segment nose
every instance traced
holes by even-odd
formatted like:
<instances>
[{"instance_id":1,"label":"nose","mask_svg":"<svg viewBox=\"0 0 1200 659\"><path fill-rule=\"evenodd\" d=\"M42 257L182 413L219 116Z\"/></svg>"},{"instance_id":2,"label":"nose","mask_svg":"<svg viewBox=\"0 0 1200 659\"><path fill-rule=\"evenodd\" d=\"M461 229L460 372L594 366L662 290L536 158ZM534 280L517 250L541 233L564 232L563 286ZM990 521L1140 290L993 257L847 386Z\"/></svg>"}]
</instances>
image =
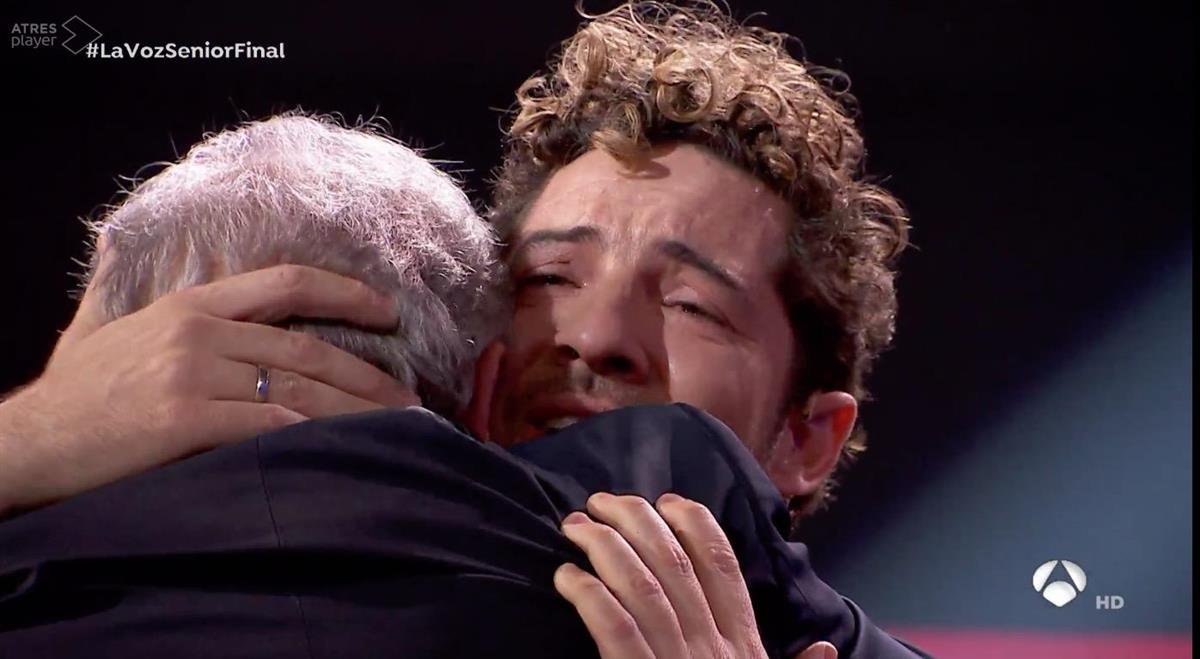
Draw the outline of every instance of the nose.
<instances>
[{"instance_id":1,"label":"nose","mask_svg":"<svg viewBox=\"0 0 1200 659\"><path fill-rule=\"evenodd\" d=\"M581 359L594 374L631 384L645 384L650 373L649 335L652 329L653 314L641 304L636 293L628 288L611 288L606 290L595 282L585 288L586 294L578 295L567 316L559 319L555 348L557 358L566 365Z\"/></svg>"}]
</instances>

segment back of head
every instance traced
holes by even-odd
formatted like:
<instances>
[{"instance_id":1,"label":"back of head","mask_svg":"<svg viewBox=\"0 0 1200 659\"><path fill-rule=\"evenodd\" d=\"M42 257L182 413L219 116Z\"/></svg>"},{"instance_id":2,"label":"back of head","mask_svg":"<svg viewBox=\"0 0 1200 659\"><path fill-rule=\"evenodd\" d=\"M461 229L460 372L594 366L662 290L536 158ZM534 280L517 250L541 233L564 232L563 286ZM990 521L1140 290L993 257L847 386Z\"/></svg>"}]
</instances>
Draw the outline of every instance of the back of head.
<instances>
[{"instance_id":1,"label":"back of head","mask_svg":"<svg viewBox=\"0 0 1200 659\"><path fill-rule=\"evenodd\" d=\"M369 125L349 129L326 117L283 115L207 136L180 160L139 184L92 226L115 254L95 285L102 293L107 317L115 318L137 311L169 292L280 263L311 266L355 278L397 299L402 319L395 333L381 334L342 324L293 319L288 327L308 332L379 367L417 391L427 407L450 417L467 403L475 360L484 345L499 333L507 317L506 278L497 261L494 235L453 180L412 150Z\"/></svg>"}]
</instances>

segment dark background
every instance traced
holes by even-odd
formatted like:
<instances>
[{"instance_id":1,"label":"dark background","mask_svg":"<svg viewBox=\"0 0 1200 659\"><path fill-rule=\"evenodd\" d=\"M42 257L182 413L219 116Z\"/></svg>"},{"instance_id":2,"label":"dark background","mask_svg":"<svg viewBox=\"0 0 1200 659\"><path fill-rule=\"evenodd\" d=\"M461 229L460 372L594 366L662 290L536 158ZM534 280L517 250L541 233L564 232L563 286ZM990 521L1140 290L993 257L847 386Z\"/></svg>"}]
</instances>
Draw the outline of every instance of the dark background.
<instances>
[{"instance_id":1,"label":"dark background","mask_svg":"<svg viewBox=\"0 0 1200 659\"><path fill-rule=\"evenodd\" d=\"M809 60L848 71L862 106L870 169L910 206L917 247L901 260L901 312L895 349L884 356L872 381L876 400L863 410L873 446L845 480L840 503L805 527L819 572L880 619L895 624L1179 631L1191 627L1191 412L1192 18L1189 4L1051 2L1029 1L930 7L911 3L810 1L734 3L737 17L766 11L755 23L800 36ZM148 3L114 6L26 3L5 6L3 22L62 22L76 13L100 31L105 43L287 43L284 61L143 61L87 59L59 47L4 50L6 208L1 222L0 391L35 377L74 308L67 295L84 236L78 219L114 197L118 176L134 176L145 163L172 159L207 131L293 107L389 118L398 136L457 164L477 201L486 202L486 173L498 162L501 115L517 87L579 22L569 0L554 2L421 2L368 8L345 2L324 7ZM1091 594L1138 594L1120 613L1048 606L1028 585L1034 567L1051 558L1075 560L1089 570Z\"/></svg>"}]
</instances>

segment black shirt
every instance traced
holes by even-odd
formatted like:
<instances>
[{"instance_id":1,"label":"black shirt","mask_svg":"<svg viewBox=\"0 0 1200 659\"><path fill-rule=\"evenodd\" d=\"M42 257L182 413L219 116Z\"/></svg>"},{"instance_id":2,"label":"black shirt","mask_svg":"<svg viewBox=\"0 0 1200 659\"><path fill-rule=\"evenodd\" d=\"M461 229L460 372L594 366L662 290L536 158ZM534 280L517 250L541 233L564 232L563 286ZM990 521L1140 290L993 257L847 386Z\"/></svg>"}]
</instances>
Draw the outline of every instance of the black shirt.
<instances>
[{"instance_id":1,"label":"black shirt","mask_svg":"<svg viewBox=\"0 0 1200 659\"><path fill-rule=\"evenodd\" d=\"M383 411L308 422L205 453L0 523L0 657L193 657L596 657L595 646L573 608L553 589L552 574L565 561L591 570L584 554L559 531L561 520L596 491L640 495L652 501L667 490L701 502L713 512L730 539L747 582L764 644L771 657L789 657L819 639L835 643L842 657L906 657L921 656L874 627L861 611L813 575L803 545L785 542L788 519L784 501L741 443L725 426L694 408L678 405L618 409L508 450L479 442L423 408Z\"/></svg>"}]
</instances>

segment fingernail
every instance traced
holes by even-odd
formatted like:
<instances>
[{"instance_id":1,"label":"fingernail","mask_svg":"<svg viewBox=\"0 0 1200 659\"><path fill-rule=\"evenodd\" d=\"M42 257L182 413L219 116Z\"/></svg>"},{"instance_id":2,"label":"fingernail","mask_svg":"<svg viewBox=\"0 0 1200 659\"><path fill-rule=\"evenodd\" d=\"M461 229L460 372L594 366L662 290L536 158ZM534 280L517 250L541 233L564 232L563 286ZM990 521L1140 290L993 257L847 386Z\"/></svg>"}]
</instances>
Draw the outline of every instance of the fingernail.
<instances>
[{"instance_id":1,"label":"fingernail","mask_svg":"<svg viewBox=\"0 0 1200 659\"><path fill-rule=\"evenodd\" d=\"M579 570L579 568L573 564L569 563L564 563L557 568L552 579L557 580L563 578L569 578L575 575Z\"/></svg>"},{"instance_id":2,"label":"fingernail","mask_svg":"<svg viewBox=\"0 0 1200 659\"><path fill-rule=\"evenodd\" d=\"M375 294L376 303L381 307L387 309L389 313L398 317L399 313L398 305L392 297L376 293Z\"/></svg>"},{"instance_id":3,"label":"fingernail","mask_svg":"<svg viewBox=\"0 0 1200 659\"><path fill-rule=\"evenodd\" d=\"M398 385L395 391L396 402L403 406L417 406L421 405L420 399L412 389L402 385Z\"/></svg>"},{"instance_id":4,"label":"fingernail","mask_svg":"<svg viewBox=\"0 0 1200 659\"><path fill-rule=\"evenodd\" d=\"M581 524L589 521L588 516L580 512L576 511L568 515L563 521L563 525L570 525Z\"/></svg>"},{"instance_id":5,"label":"fingernail","mask_svg":"<svg viewBox=\"0 0 1200 659\"><path fill-rule=\"evenodd\" d=\"M679 496L673 493L668 492L663 494L658 500L658 504L670 504L679 502L684 500Z\"/></svg>"}]
</instances>

